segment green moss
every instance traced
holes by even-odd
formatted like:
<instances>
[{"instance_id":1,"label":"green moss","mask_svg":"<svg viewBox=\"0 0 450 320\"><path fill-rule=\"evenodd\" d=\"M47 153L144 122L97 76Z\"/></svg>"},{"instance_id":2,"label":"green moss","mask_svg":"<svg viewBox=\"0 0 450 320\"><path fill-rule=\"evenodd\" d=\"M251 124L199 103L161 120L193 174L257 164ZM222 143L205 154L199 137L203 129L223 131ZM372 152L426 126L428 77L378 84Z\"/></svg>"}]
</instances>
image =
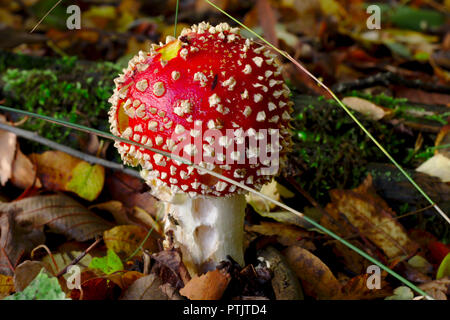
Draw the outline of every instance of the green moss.
<instances>
[{"instance_id":1,"label":"green moss","mask_svg":"<svg viewBox=\"0 0 450 320\"><path fill-rule=\"evenodd\" d=\"M40 57L42 64L38 65L32 61L36 58L19 55L7 55L10 59L6 59L1 54L0 64L2 91L3 95L6 99L6 105L50 116L72 122L76 122L95 128L104 129L108 128L108 120L107 113L110 107L108 100L113 91L113 80L119 72L119 67L109 62L96 63L79 61L74 57L67 57L60 59L52 59L52 65L47 60ZM23 128L34 131L51 140L73 146L78 146L77 139L67 140L70 131L55 125L38 120L30 119L25 124Z\"/></svg>"},{"instance_id":2,"label":"green moss","mask_svg":"<svg viewBox=\"0 0 450 320\"><path fill-rule=\"evenodd\" d=\"M328 190L335 188L355 188L367 174L366 169L367 164L371 162L389 162L384 155L362 131L336 102L329 100L325 100L321 97L313 99L306 96L294 96L296 108L293 119L295 148L291 156L291 162L299 176L298 183L315 198L326 202L328 198ZM372 134L387 150L396 160L407 159L407 147L414 148L414 142L395 132L393 127L377 121L364 120L359 114L353 113ZM407 165L407 160L401 163Z\"/></svg>"}]
</instances>

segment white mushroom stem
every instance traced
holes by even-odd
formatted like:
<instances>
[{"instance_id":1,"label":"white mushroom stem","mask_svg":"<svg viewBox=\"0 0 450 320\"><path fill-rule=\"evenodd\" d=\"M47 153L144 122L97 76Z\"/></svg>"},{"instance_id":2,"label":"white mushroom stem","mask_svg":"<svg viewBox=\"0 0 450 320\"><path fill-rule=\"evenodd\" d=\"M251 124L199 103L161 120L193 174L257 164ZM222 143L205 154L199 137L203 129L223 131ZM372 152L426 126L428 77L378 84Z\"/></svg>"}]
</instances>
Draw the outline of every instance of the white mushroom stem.
<instances>
[{"instance_id":1,"label":"white mushroom stem","mask_svg":"<svg viewBox=\"0 0 450 320\"><path fill-rule=\"evenodd\" d=\"M169 202L165 202L165 234L173 233L175 246L180 248L183 256L183 260L190 273L202 273L214 269L221 261L226 260L228 255L242 266L244 265L243 248L244 222L246 202L244 195L239 194L226 197L198 196L194 198L179 194Z\"/></svg>"}]
</instances>

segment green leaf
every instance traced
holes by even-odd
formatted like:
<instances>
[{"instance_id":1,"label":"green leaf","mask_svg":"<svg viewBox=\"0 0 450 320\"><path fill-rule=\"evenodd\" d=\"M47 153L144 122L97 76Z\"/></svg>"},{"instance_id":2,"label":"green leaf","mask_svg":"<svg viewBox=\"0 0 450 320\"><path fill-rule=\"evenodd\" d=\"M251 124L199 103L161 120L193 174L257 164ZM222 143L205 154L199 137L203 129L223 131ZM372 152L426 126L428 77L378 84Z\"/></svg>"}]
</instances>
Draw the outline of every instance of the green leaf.
<instances>
[{"instance_id":1,"label":"green leaf","mask_svg":"<svg viewBox=\"0 0 450 320\"><path fill-rule=\"evenodd\" d=\"M107 254L105 257L100 258L96 257L92 259L91 263L89 264L89 268L95 269L99 269L105 273L106 274L110 274L124 269L122 262L118 255L112 250L108 249Z\"/></svg>"},{"instance_id":2,"label":"green leaf","mask_svg":"<svg viewBox=\"0 0 450 320\"><path fill-rule=\"evenodd\" d=\"M71 300L68 298L66 298L65 294L62 290L57 279L57 278L48 276L43 267L40 272L36 277L22 292L18 292L5 298L4 300Z\"/></svg>"},{"instance_id":3,"label":"green leaf","mask_svg":"<svg viewBox=\"0 0 450 320\"><path fill-rule=\"evenodd\" d=\"M448 253L444 259L442 261L439 267L437 272L436 279L438 280L444 277L449 276L450 276L450 253Z\"/></svg>"}]
</instances>

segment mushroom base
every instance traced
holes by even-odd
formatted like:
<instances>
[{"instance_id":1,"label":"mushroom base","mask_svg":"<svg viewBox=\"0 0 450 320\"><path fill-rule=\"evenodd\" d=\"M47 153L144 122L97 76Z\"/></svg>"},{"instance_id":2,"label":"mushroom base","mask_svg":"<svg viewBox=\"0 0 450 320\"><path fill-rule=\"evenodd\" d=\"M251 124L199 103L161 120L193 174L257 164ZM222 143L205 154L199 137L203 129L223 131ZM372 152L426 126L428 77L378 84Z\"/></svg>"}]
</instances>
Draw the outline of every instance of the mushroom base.
<instances>
[{"instance_id":1,"label":"mushroom base","mask_svg":"<svg viewBox=\"0 0 450 320\"><path fill-rule=\"evenodd\" d=\"M167 235L172 230L175 247L181 248L184 263L191 274L199 274L215 269L218 264L229 256L242 266L244 265L243 245L244 225L246 202L244 195L236 195L225 197L198 196L193 199L186 195L181 195L169 202L165 202L164 230ZM164 245L169 245L167 238Z\"/></svg>"}]
</instances>

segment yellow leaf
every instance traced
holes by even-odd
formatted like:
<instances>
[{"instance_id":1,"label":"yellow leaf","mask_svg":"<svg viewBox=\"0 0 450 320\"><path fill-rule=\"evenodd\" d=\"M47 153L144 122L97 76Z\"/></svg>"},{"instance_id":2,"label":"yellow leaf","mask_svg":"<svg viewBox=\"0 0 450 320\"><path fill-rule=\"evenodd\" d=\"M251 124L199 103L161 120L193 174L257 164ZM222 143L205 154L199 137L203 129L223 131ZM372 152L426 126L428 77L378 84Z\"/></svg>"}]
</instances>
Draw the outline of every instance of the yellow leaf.
<instances>
[{"instance_id":1,"label":"yellow leaf","mask_svg":"<svg viewBox=\"0 0 450 320\"><path fill-rule=\"evenodd\" d=\"M122 258L127 258L133 254L134 252L140 245L147 235L148 231L144 228L139 226L133 225L121 225L113 228L104 232L103 239L105 243L107 248L113 250L119 256ZM142 249L146 249L152 252L157 251L157 244L155 239L150 236L144 244ZM138 251L138 255L142 254L142 250Z\"/></svg>"},{"instance_id":2,"label":"yellow leaf","mask_svg":"<svg viewBox=\"0 0 450 320\"><path fill-rule=\"evenodd\" d=\"M48 151L41 154L31 154L30 159L36 164L37 170L37 174L44 188L53 191L70 191L75 193L82 198L91 201L97 198L103 188L105 175L104 168L98 165L93 165L60 151Z\"/></svg>"},{"instance_id":3,"label":"yellow leaf","mask_svg":"<svg viewBox=\"0 0 450 320\"><path fill-rule=\"evenodd\" d=\"M0 299L11 294L11 293L15 291L14 286L13 276L8 276L1 274L0 275Z\"/></svg>"}]
</instances>

